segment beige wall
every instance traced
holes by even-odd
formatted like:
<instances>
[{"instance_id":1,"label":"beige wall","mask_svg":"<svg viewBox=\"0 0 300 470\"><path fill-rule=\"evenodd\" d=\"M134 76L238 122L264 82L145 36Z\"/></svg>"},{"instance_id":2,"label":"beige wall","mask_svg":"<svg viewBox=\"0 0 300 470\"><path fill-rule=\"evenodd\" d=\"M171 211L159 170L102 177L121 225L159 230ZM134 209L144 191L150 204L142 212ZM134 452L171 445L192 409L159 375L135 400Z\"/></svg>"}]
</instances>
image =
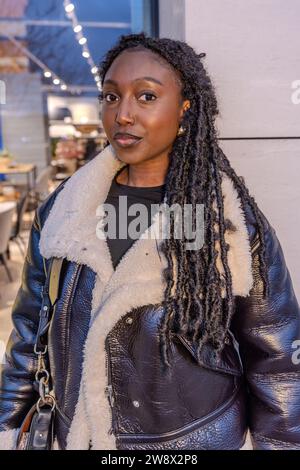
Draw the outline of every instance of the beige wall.
<instances>
[{"instance_id":1,"label":"beige wall","mask_svg":"<svg viewBox=\"0 0 300 470\"><path fill-rule=\"evenodd\" d=\"M230 140L220 141L221 146L239 175L243 175L252 194L275 229L284 251L297 296L300 302L300 246L298 242L300 227L300 183L300 104L294 104L291 98L294 91L291 84L300 78L299 56L300 46L299 21L300 15L300 2L296 0L252 0L248 2L241 0L176 0L176 29L172 25L173 10L165 21L163 16L171 0L160 0L160 36L176 37L176 31L180 31L177 38L182 39L183 32L185 40L199 52L206 52L205 64L216 88L220 111L220 116L216 122L221 136ZM285 137L298 137L298 139L289 139Z\"/></svg>"}]
</instances>

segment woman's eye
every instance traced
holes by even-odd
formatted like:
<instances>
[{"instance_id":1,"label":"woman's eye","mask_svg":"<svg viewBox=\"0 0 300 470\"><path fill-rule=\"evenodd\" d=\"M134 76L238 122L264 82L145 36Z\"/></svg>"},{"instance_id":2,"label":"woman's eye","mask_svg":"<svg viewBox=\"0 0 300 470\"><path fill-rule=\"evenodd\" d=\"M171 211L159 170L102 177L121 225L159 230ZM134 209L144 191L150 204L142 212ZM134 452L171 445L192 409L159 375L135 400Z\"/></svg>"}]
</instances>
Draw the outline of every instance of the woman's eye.
<instances>
[{"instance_id":1,"label":"woman's eye","mask_svg":"<svg viewBox=\"0 0 300 470\"><path fill-rule=\"evenodd\" d=\"M111 93L107 93L103 95L103 96L105 100L105 101L109 102L113 102L116 100L113 98L117 98L116 96ZM107 98L110 97L109 99Z\"/></svg>"},{"instance_id":2,"label":"woman's eye","mask_svg":"<svg viewBox=\"0 0 300 470\"><path fill-rule=\"evenodd\" d=\"M111 93L105 93L101 95L101 100L103 100L107 102L115 102L118 98L117 96ZM156 97L153 93L148 92L144 92L146 93L141 94L139 98L141 101L153 101L157 98ZM141 100L141 97L145 97L146 98L142 98ZM100 100L100 96L99 94L99 98Z\"/></svg>"},{"instance_id":3,"label":"woman's eye","mask_svg":"<svg viewBox=\"0 0 300 470\"><path fill-rule=\"evenodd\" d=\"M139 96L141 97L143 96L150 97L150 99L141 100L144 101L153 101L157 98L156 97L153 93L147 92L146 92L141 95ZM152 99L153 98L155 99Z\"/></svg>"}]
</instances>

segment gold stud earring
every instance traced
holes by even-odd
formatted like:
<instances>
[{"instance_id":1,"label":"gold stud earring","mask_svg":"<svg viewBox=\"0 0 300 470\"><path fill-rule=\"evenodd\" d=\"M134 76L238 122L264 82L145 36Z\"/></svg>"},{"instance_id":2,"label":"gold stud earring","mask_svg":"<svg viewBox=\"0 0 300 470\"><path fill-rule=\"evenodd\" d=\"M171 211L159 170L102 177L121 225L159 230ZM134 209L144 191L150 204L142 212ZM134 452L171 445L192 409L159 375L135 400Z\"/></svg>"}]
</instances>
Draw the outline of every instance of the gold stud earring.
<instances>
[{"instance_id":1,"label":"gold stud earring","mask_svg":"<svg viewBox=\"0 0 300 470\"><path fill-rule=\"evenodd\" d=\"M183 135L185 132L185 128L181 125L178 130L177 135L178 136Z\"/></svg>"}]
</instances>

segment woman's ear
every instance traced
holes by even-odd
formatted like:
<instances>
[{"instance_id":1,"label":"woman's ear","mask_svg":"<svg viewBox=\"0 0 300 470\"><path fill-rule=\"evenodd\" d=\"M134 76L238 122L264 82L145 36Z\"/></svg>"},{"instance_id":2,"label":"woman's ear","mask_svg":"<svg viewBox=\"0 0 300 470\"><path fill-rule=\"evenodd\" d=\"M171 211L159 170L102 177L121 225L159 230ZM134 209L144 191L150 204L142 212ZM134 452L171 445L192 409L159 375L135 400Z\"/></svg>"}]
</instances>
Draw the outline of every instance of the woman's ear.
<instances>
[{"instance_id":1,"label":"woman's ear","mask_svg":"<svg viewBox=\"0 0 300 470\"><path fill-rule=\"evenodd\" d=\"M180 118L181 120L187 110L190 108L190 100L184 100L181 107L180 114Z\"/></svg>"}]
</instances>

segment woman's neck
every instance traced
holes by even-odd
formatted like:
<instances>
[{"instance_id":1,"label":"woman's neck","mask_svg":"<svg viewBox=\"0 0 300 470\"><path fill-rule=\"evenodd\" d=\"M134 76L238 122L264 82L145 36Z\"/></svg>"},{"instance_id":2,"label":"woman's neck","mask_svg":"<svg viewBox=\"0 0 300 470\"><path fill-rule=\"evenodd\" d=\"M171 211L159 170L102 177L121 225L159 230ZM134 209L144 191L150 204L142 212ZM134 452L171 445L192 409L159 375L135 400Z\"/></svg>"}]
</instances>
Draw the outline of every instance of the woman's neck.
<instances>
[{"instance_id":1,"label":"woman's neck","mask_svg":"<svg viewBox=\"0 0 300 470\"><path fill-rule=\"evenodd\" d=\"M167 173L168 164L163 164L160 161L159 164L145 165L147 164L142 165L140 164L136 165L132 164L126 166L119 174L116 179L118 183L130 186L137 187L151 187L160 186L165 183L165 177Z\"/></svg>"}]
</instances>

